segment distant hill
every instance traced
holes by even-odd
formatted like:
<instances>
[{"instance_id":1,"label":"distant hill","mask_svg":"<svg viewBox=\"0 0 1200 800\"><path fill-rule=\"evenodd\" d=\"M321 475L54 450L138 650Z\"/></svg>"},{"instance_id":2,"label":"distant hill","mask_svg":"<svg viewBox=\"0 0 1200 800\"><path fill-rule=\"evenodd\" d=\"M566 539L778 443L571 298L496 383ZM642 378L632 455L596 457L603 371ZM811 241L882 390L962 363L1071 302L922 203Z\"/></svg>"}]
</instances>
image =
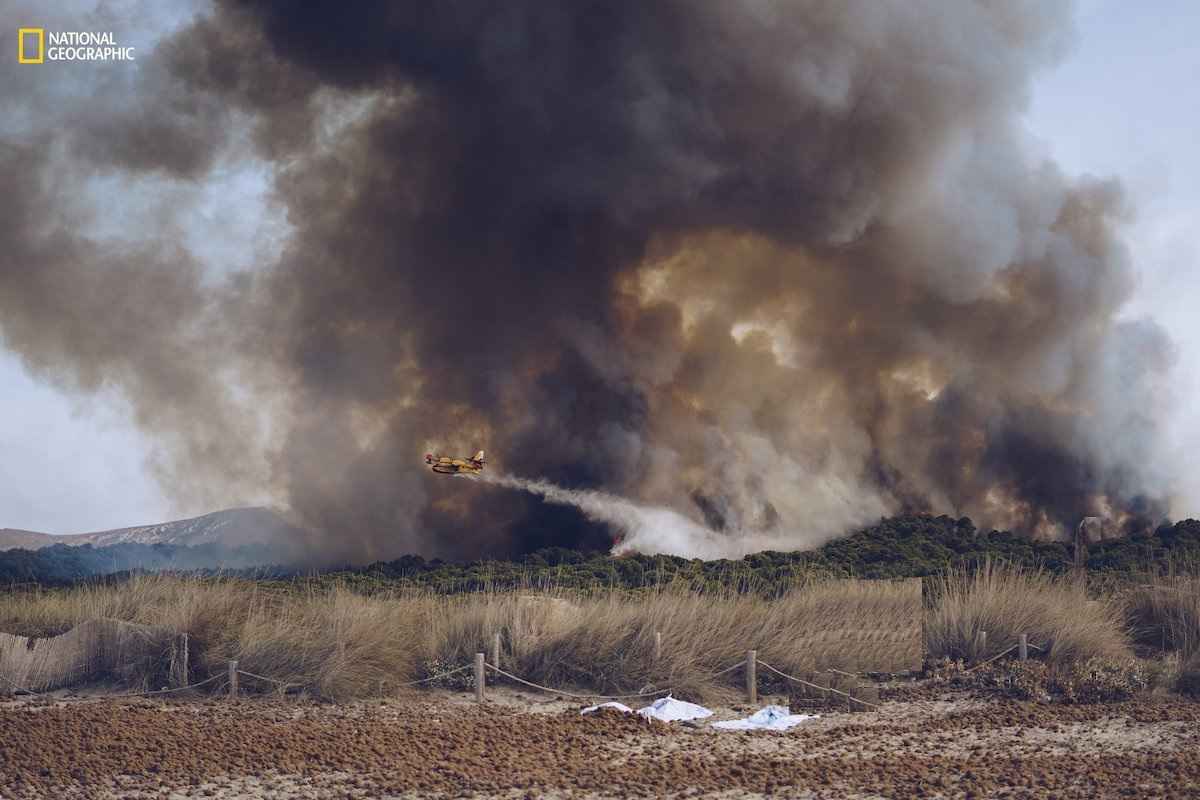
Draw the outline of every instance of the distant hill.
<instances>
[{"instance_id":1,"label":"distant hill","mask_svg":"<svg viewBox=\"0 0 1200 800\"><path fill-rule=\"evenodd\" d=\"M211 545L231 549L253 545L274 545L295 546L302 537L302 531L268 508L251 507L224 510L189 519L89 533L58 535L14 529L0 529L0 551L18 548L32 550L58 545L105 547L122 544L169 545L188 547Z\"/></svg>"},{"instance_id":2,"label":"distant hill","mask_svg":"<svg viewBox=\"0 0 1200 800\"><path fill-rule=\"evenodd\" d=\"M54 544L64 537L48 534L17 529L0 528L0 550L5 550L18 548L31 549L36 549Z\"/></svg>"}]
</instances>

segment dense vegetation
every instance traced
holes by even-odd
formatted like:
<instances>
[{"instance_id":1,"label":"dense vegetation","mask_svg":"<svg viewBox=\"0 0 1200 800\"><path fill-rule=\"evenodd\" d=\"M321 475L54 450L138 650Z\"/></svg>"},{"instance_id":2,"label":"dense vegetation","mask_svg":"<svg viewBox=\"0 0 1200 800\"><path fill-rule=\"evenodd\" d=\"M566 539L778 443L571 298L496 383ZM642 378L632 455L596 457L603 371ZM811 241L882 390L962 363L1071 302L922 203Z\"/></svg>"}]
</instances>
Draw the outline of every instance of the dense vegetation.
<instances>
[{"instance_id":1,"label":"dense vegetation","mask_svg":"<svg viewBox=\"0 0 1200 800\"><path fill-rule=\"evenodd\" d=\"M411 556L361 567L326 570L315 576L297 569L252 567L270 561L267 553L252 547L221 551L211 546L187 547L126 544L99 548L58 545L37 551L13 550L0 553L0 585L18 583L64 584L92 576L139 570L241 570L247 577L336 581L363 589L412 587L451 592L546 586L583 589L603 587L631 588L682 583L698 589L731 588L775 592L805 578L824 575L872 578L922 577L991 558L1060 574L1070 569L1074 554L1067 543L1037 541L1004 531L978 531L968 518L909 515L892 518L809 551L756 553L740 559L706 561L669 556L630 555L617 557L558 548L541 549L518 561L482 561L454 563ZM1089 548L1088 571L1122 577L1162 568L1171 563L1200 562L1200 522L1189 520L1159 528L1142 536L1106 541Z\"/></svg>"},{"instance_id":2,"label":"dense vegetation","mask_svg":"<svg viewBox=\"0 0 1200 800\"><path fill-rule=\"evenodd\" d=\"M58 544L36 550L16 549L0 551L0 586L33 583L52 586L67 585L83 579L103 575L126 574L132 571L186 571L209 570L221 567L232 570L261 571L256 565L269 563L272 554L265 546L255 545L231 549L212 544L191 547L162 544L123 543L98 548L88 544L77 546Z\"/></svg>"},{"instance_id":3,"label":"dense vegetation","mask_svg":"<svg viewBox=\"0 0 1200 800\"><path fill-rule=\"evenodd\" d=\"M634 554L616 557L555 548L536 551L520 562L488 561L449 563L412 556L325 575L354 583L402 584L442 591L466 591L548 585L566 588L620 587L627 588L684 583L697 589L734 588L776 592L808 577L906 578L927 576L992 559L1061 574L1072 568L1074 556L1071 544L1039 541L1006 531L978 531L969 519L943 516L907 515L892 518L809 551L755 553L736 560L699 560L671 556ZM1120 578L1162 569L1171 563L1196 562L1200 554L1200 521L1190 520L1161 527L1143 536L1106 541L1089 547L1088 571Z\"/></svg>"}]
</instances>

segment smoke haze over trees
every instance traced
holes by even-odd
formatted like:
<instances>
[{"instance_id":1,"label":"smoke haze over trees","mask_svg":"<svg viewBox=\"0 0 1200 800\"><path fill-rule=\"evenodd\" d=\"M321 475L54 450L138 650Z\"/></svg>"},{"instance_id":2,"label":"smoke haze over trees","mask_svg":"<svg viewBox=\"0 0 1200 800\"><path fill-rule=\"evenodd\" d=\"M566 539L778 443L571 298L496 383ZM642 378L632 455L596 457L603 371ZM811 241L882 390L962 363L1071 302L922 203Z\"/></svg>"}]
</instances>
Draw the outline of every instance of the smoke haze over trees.
<instances>
[{"instance_id":1,"label":"smoke haze over trees","mask_svg":"<svg viewBox=\"0 0 1200 800\"><path fill-rule=\"evenodd\" d=\"M155 466L166 486L189 501L228 505L252 491L286 504L315 533L314 550L331 561L388 559L407 552L456 557L609 544L610 524L527 494L423 471L421 453L487 450L496 469L671 512L724 542L728 553L808 547L887 514L914 511L969 515L982 526L1053 535L1091 514L1139 527L1162 519L1170 491L1158 430L1172 347L1154 322L1121 317L1135 281L1117 229L1130 212L1116 183L1070 176L1028 154L1020 121L1033 73L1060 57L1070 31L1069 4L1050 2L415 2L216 3L129 64L90 70L0 64L8 120L1 123L0 338L38 376L81 394L118 390L162 450ZM288 231L248 269L212 273L199 262L177 225L123 230L111 196L169 211L186 187L214 185L245 163L264 173ZM693 543L647 537L644 546L691 554Z\"/></svg>"},{"instance_id":2,"label":"smoke haze over trees","mask_svg":"<svg viewBox=\"0 0 1200 800\"><path fill-rule=\"evenodd\" d=\"M400 588L420 588L442 593L542 589L607 590L670 586L700 591L782 593L809 579L831 577L886 579L937 576L954 569L972 569L993 562L1064 575L1074 567L1073 548L1067 543L1038 541L1006 531L980 531L967 519L910 515L886 519L807 552L760 552L737 559L688 559L677 556L634 554L619 556L558 547L542 548L513 561L444 562L410 555L355 568L335 567L322 571L287 563L269 565L274 551L262 544L241 547L120 544L104 547L57 545L33 551L23 549L0 551L0 585L24 584L57 585L94 581L101 575L119 581L135 570L190 572L221 578L280 581L279 586L301 591L319 586L390 592ZM1134 537L1104 541L1088 548L1086 566L1096 580L1120 583L1142 583L1160 573L1198 563L1200 556L1200 521L1187 520Z\"/></svg>"}]
</instances>

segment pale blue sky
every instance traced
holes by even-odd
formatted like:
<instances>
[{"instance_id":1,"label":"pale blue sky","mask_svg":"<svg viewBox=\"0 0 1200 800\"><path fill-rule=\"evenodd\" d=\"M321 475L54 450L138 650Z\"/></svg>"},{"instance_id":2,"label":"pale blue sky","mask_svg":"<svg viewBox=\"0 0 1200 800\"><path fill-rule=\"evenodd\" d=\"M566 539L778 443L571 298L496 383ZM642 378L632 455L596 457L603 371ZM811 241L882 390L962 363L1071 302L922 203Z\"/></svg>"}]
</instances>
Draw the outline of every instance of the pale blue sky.
<instances>
[{"instance_id":1,"label":"pale blue sky","mask_svg":"<svg viewBox=\"0 0 1200 800\"><path fill-rule=\"evenodd\" d=\"M1119 176L1136 209L1136 219L1125 233L1139 277L1138 292L1126 313L1131 316L1149 316L1166 327L1177 346L1179 360L1172 383L1177 409L1165 425L1173 449L1168 458L1180 482L1172 511L1175 516L1200 515L1200 470L1188 469L1200 444L1200 321L1200 145L1200 4L1193 0L1162 0L1141 4L1107 0L1083 0L1078 4L1076 45L1061 65L1039 77L1027 119L1029 128L1067 173Z\"/></svg>"},{"instance_id":2,"label":"pale blue sky","mask_svg":"<svg viewBox=\"0 0 1200 800\"><path fill-rule=\"evenodd\" d=\"M1083 0L1078 7L1076 44L1060 66L1039 76L1026 120L1030 132L1066 172L1117 176L1123 181L1138 213L1126 234L1140 277L1139 294L1127 313L1152 316L1166 326L1180 349L1176 384L1181 403L1168 428L1181 453L1200 445L1200 410L1188 407L1188 398L1200 396L1200 323L1195 308L1200 295L1200 110L1197 87L1200 76L1200 3L1188 0L1135 4L1114 0ZM64 533L156 521L170 516L207 510L171 507L144 465L154 446L131 428L117 397L70 398L29 378L16 358L0 350L0 526ZM235 235L197 236L225 249L208 255L215 259L227 258L234 239L255 237L255 218L236 215ZM1200 478L1184 479L1173 513L1200 515ZM230 215L210 206L214 226L227 231ZM264 184L249 180L251 194L263 192ZM202 214L206 201L202 196L196 206Z\"/></svg>"}]
</instances>

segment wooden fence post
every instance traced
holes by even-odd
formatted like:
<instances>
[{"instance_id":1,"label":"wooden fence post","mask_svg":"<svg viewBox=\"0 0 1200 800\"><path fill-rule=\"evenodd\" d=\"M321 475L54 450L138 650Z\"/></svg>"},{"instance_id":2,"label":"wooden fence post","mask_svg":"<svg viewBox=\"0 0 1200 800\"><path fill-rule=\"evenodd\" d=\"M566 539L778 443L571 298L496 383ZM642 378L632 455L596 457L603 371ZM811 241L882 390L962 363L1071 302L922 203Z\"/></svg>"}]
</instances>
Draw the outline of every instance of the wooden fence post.
<instances>
[{"instance_id":1,"label":"wooden fence post","mask_svg":"<svg viewBox=\"0 0 1200 800\"><path fill-rule=\"evenodd\" d=\"M230 660L228 663L229 687L229 696L231 700L235 700L238 695L238 660Z\"/></svg>"},{"instance_id":2,"label":"wooden fence post","mask_svg":"<svg viewBox=\"0 0 1200 800\"><path fill-rule=\"evenodd\" d=\"M662 635L661 631L656 631L654 641L654 659L655 663L660 662L662 657Z\"/></svg>"},{"instance_id":3,"label":"wooden fence post","mask_svg":"<svg viewBox=\"0 0 1200 800\"><path fill-rule=\"evenodd\" d=\"M498 668L500 667L501 641L501 634L498 632L494 634L492 652L492 665Z\"/></svg>"},{"instance_id":4,"label":"wooden fence post","mask_svg":"<svg viewBox=\"0 0 1200 800\"><path fill-rule=\"evenodd\" d=\"M1019 655L1019 660L1024 661L1028 660L1028 639L1027 634L1023 633L1019 635L1018 653Z\"/></svg>"},{"instance_id":5,"label":"wooden fence post","mask_svg":"<svg viewBox=\"0 0 1200 800\"><path fill-rule=\"evenodd\" d=\"M185 632L180 634L179 657L179 664L177 678L178 688L187 686L189 682L189 648L188 633Z\"/></svg>"},{"instance_id":6,"label":"wooden fence post","mask_svg":"<svg viewBox=\"0 0 1200 800\"><path fill-rule=\"evenodd\" d=\"M751 705L757 705L757 677L756 673L757 655L757 651L752 649L747 651L745 669L746 692L748 701Z\"/></svg>"},{"instance_id":7,"label":"wooden fence post","mask_svg":"<svg viewBox=\"0 0 1200 800\"><path fill-rule=\"evenodd\" d=\"M481 652L475 654L475 690L477 702L482 704L485 700L485 654Z\"/></svg>"}]
</instances>

